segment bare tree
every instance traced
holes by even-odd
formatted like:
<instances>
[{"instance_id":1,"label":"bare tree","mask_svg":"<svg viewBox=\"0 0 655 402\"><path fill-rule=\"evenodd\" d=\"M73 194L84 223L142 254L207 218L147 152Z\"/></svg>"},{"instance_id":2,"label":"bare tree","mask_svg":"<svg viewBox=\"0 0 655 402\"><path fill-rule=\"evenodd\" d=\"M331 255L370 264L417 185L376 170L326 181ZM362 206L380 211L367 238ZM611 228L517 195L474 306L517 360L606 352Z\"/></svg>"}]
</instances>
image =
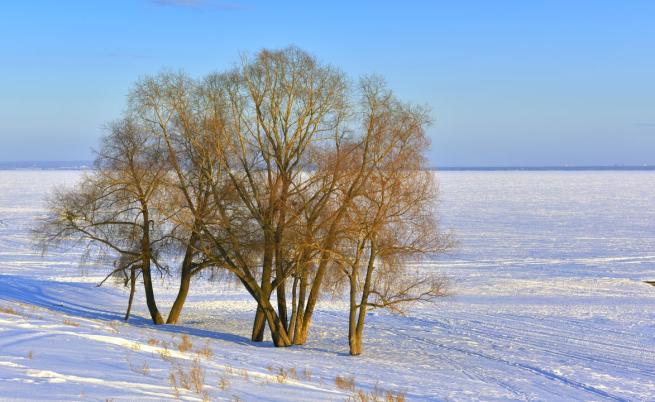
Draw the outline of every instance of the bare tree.
<instances>
[{"instance_id":1,"label":"bare tree","mask_svg":"<svg viewBox=\"0 0 655 402\"><path fill-rule=\"evenodd\" d=\"M88 253L97 257L114 259L116 263L108 276L130 270L130 276L138 270L142 275L147 305L154 324L162 324L163 320L157 307L152 282L152 268L166 272L167 267L159 261L160 252L168 245L168 235L160 230L159 218L153 206L167 169L161 157L160 145L156 139L145 134L133 120L125 119L111 125L109 135L105 137L95 163L95 170L84 177L75 189L56 191L50 202L49 213L34 232L44 248L51 244L74 240L85 245Z\"/></svg>"},{"instance_id":2,"label":"bare tree","mask_svg":"<svg viewBox=\"0 0 655 402\"><path fill-rule=\"evenodd\" d=\"M129 110L131 117L139 122L148 135L158 139L161 144L161 156L166 160L169 171L164 184L167 193L158 205L174 228L172 232L175 239L175 244L183 256L180 271L180 283L178 293L167 320L170 325L177 322L189 291L192 278L206 268L212 266L212 261L208 260L200 250L202 222L207 219L210 213L208 204L211 196L210 178L214 174L210 171L215 165L210 158L207 149L207 111L201 101L197 84L184 74L163 73L157 76L146 78L138 82L130 93Z\"/></svg>"},{"instance_id":3,"label":"bare tree","mask_svg":"<svg viewBox=\"0 0 655 402\"><path fill-rule=\"evenodd\" d=\"M318 301L328 288L349 288L351 354L359 354L367 309L386 308L399 311L404 303L429 300L443 294L442 281L421 273L412 273L410 262L444 250L449 242L438 232L433 209L437 190L423 156L428 143L424 132L429 119L423 109L397 101L379 79L364 79L356 92L342 73L294 47L277 51L263 50L251 58L245 56L237 68L196 81L181 73L164 73L138 81L130 94L126 118L114 126L100 151L94 172L86 176L79 188L56 194L42 236L44 245L72 237L85 243L90 253L114 259L113 272L130 285L129 317L137 275L142 275L148 305L155 324L164 322L157 310L152 287L151 266L170 274L171 268L161 262L180 257L178 294L166 322L177 323L194 276L208 268L228 273L240 282L257 303L251 340L262 342L267 325L276 347L306 343Z\"/></svg>"},{"instance_id":4,"label":"bare tree","mask_svg":"<svg viewBox=\"0 0 655 402\"><path fill-rule=\"evenodd\" d=\"M244 59L241 67L228 73L211 76L204 82L204 95L213 112L213 118L208 118L214 130L214 159L221 167L217 170L212 162L204 165L211 170L213 195L211 207L216 213L203 224L204 234L211 243L205 253L214 256L217 265L221 264L238 278L258 303L252 337L254 341L262 341L265 322L269 326L275 345L290 346L286 282L294 271L295 263L304 250L295 243L295 231L290 230L300 222L302 208L297 205L307 187L307 174L312 168L311 149L322 142L343 136L341 125L346 109L345 97L346 83L341 73L319 63L313 58L293 47L277 52L263 51L252 61ZM275 290L277 299L277 310L269 301Z\"/></svg>"},{"instance_id":5,"label":"bare tree","mask_svg":"<svg viewBox=\"0 0 655 402\"><path fill-rule=\"evenodd\" d=\"M110 134L105 137L95 163L95 169L75 188L55 193L50 203L50 213L35 232L43 247L73 239L85 245L88 254L106 260L113 260L113 269L107 277L121 276L130 289L126 320L129 316L134 296L137 276L142 276L147 305L154 324L163 324L164 320L157 306L152 280L153 267L161 274L172 274L171 267L164 262L180 254L183 256L179 267L180 281L178 293L165 322L174 325L179 318L190 287L192 277L210 265L199 251L199 227L194 214L203 214L209 193L207 185L197 196L198 210L191 212L185 205L185 190L172 172L166 139L155 135L142 119L130 116L110 126Z\"/></svg>"},{"instance_id":6,"label":"bare tree","mask_svg":"<svg viewBox=\"0 0 655 402\"><path fill-rule=\"evenodd\" d=\"M428 143L424 130L429 121L424 110L397 101L380 79L370 78L362 81L363 101L367 125L365 147L360 147L360 156L355 159L353 168L366 171L366 179L361 192L349 206L340 240L337 264L347 279L349 287L349 342L351 355L360 355L362 346L362 337L367 310L371 308L384 308L400 312L403 305L418 301L429 301L446 293L443 280L429 273L409 272L408 262L416 262L425 256L442 252L450 246L449 238L439 233L435 211L437 192L432 173L428 170L423 156Z\"/></svg>"}]
</instances>

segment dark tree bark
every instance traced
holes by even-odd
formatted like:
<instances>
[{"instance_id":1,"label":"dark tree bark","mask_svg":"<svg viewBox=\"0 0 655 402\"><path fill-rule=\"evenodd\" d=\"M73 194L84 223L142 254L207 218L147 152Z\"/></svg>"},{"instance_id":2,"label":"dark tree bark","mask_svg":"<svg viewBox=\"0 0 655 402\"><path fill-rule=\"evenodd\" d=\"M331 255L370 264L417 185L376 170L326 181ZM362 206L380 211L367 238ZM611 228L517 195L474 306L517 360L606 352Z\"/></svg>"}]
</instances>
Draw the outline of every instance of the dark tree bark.
<instances>
[{"instance_id":1,"label":"dark tree bark","mask_svg":"<svg viewBox=\"0 0 655 402\"><path fill-rule=\"evenodd\" d=\"M290 339L294 339L295 328L295 324L297 316L298 300L297 294L298 282L298 277L294 276L292 287L292 311L287 329Z\"/></svg>"},{"instance_id":2,"label":"dark tree bark","mask_svg":"<svg viewBox=\"0 0 655 402\"><path fill-rule=\"evenodd\" d=\"M129 285L130 289L130 293L128 301L128 304L124 320L127 322L130 316L132 306L136 288L136 269L133 265L132 267L131 265L130 270Z\"/></svg>"},{"instance_id":3,"label":"dark tree bark","mask_svg":"<svg viewBox=\"0 0 655 402\"><path fill-rule=\"evenodd\" d=\"M349 339L350 355L356 356L361 354L362 350L362 340L363 330L365 322L369 297L371 289L371 284L376 254L375 242L370 242L370 251L361 298L359 305L356 303L358 268L354 269L351 277L350 300L349 335Z\"/></svg>"},{"instance_id":4,"label":"dark tree bark","mask_svg":"<svg viewBox=\"0 0 655 402\"><path fill-rule=\"evenodd\" d=\"M166 321L166 324L176 324L178 321L180 316L187 297L189 292L191 280L192 278L191 267L183 266L180 279L180 283L177 296L172 306Z\"/></svg>"},{"instance_id":5,"label":"dark tree bark","mask_svg":"<svg viewBox=\"0 0 655 402\"><path fill-rule=\"evenodd\" d=\"M146 299L146 303L153 323L157 325L164 324L164 321L157 307L155 296L152 284L151 273L149 263L145 264L142 270L143 274L143 281Z\"/></svg>"},{"instance_id":6,"label":"dark tree bark","mask_svg":"<svg viewBox=\"0 0 655 402\"><path fill-rule=\"evenodd\" d=\"M271 279L272 275L274 250L273 243L273 237L270 233L270 230L264 229L264 252L262 264L262 275L260 288L261 290L261 297L263 300L259 301L259 305L254 318L251 340L254 342L262 342L264 337L265 324L268 320L263 301L265 300L270 306L270 300L272 289ZM274 329L270 328L273 336Z\"/></svg>"},{"instance_id":7,"label":"dark tree bark","mask_svg":"<svg viewBox=\"0 0 655 402\"><path fill-rule=\"evenodd\" d=\"M263 310L261 306L258 305L255 316L252 328L251 341L256 342L263 342L266 321L266 317Z\"/></svg>"},{"instance_id":8,"label":"dark tree bark","mask_svg":"<svg viewBox=\"0 0 655 402\"><path fill-rule=\"evenodd\" d=\"M284 231L284 227L286 218L286 210L283 206L280 211L280 214L274 238L275 246L275 265L276 279L283 278L285 274L284 269L284 259L282 249L282 243ZM279 283L276 292L278 311L279 318L283 326L288 330L288 321L286 295L286 280L282 279ZM281 202L282 206L286 203L286 194L288 190L288 185L284 184L283 195Z\"/></svg>"},{"instance_id":9,"label":"dark tree bark","mask_svg":"<svg viewBox=\"0 0 655 402\"><path fill-rule=\"evenodd\" d=\"M194 245L198 237L195 231L193 232L190 237L187 245L183 261L182 260L180 283L177 296L172 306L166 321L167 324L176 324L181 314L185 302L189 292L191 280L193 276L193 269Z\"/></svg>"}]
</instances>

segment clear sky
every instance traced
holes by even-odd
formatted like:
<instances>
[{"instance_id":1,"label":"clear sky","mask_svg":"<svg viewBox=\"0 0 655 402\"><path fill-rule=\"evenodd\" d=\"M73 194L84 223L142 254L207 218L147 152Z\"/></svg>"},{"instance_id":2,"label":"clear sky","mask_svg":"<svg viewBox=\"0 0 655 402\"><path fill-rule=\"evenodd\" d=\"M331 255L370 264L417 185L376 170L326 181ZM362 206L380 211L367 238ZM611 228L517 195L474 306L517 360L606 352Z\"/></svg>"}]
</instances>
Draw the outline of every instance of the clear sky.
<instances>
[{"instance_id":1,"label":"clear sky","mask_svg":"<svg viewBox=\"0 0 655 402\"><path fill-rule=\"evenodd\" d=\"M0 161L92 160L91 148L96 146L104 123L120 116L130 84L140 77L167 69L182 69L196 77L232 66L240 53L295 44L354 77L368 73L382 74L402 99L431 106L432 116L430 162L436 166L507 166L655 164L655 1L362 1L289 2L236 0L229 2L208 0L34 1L4 1L0 6Z\"/></svg>"}]
</instances>

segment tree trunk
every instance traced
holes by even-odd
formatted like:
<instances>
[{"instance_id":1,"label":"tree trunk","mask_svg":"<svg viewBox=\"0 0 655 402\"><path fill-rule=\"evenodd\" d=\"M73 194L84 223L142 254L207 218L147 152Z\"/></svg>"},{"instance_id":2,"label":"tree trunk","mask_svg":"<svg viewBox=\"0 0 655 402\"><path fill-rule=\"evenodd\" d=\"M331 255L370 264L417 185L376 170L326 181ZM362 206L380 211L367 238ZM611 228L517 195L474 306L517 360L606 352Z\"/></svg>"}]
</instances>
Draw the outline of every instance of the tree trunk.
<instances>
[{"instance_id":1,"label":"tree trunk","mask_svg":"<svg viewBox=\"0 0 655 402\"><path fill-rule=\"evenodd\" d=\"M354 356L361 354L362 350L362 337L367 311L368 302L373 278L374 265L377 251L375 241L371 239L370 249L370 253L366 271L360 304L358 314L356 326L354 326L354 331L349 328L352 332L349 338L350 350L350 354ZM352 304L351 305L351 326L354 322L354 317L357 313L357 306ZM351 304L354 297L351 286Z\"/></svg>"},{"instance_id":2,"label":"tree trunk","mask_svg":"<svg viewBox=\"0 0 655 402\"><path fill-rule=\"evenodd\" d=\"M269 327L271 331L273 342L276 347L284 347L291 346L292 343L288 336L286 329L283 327L278 315L276 314L275 310L268 299L263 299L262 302L263 306L262 307Z\"/></svg>"},{"instance_id":3,"label":"tree trunk","mask_svg":"<svg viewBox=\"0 0 655 402\"><path fill-rule=\"evenodd\" d=\"M302 272L300 279L297 306L296 319L295 317L293 343L296 345L302 345L305 340L301 339L299 335L302 329L303 320L305 308L305 304L307 284L307 272Z\"/></svg>"},{"instance_id":4,"label":"tree trunk","mask_svg":"<svg viewBox=\"0 0 655 402\"><path fill-rule=\"evenodd\" d=\"M264 337L265 327L266 321L266 317L262 308L258 305L257 310L255 316L252 329L251 340L254 342L262 342Z\"/></svg>"},{"instance_id":5,"label":"tree trunk","mask_svg":"<svg viewBox=\"0 0 655 402\"><path fill-rule=\"evenodd\" d=\"M327 237L317 270L311 285L310 291L306 303L305 310L302 317L302 321L299 330L295 332L297 339L295 343L301 345L306 342L313 313L320 294L322 282L327 266L331 259L330 255L336 241L336 224L340 219L340 215L334 219Z\"/></svg>"},{"instance_id":6,"label":"tree trunk","mask_svg":"<svg viewBox=\"0 0 655 402\"><path fill-rule=\"evenodd\" d=\"M283 232L286 217L285 208L282 208L279 217L274 239L275 243L275 270L276 280L280 280L284 275L284 269L281 245L283 236ZM276 293L278 310L278 315L284 328L288 328L288 321L286 297L286 280L282 280L276 289Z\"/></svg>"},{"instance_id":7,"label":"tree trunk","mask_svg":"<svg viewBox=\"0 0 655 402\"><path fill-rule=\"evenodd\" d=\"M180 316L189 291L191 279L192 277L190 268L186 273L185 270L182 271L180 285L178 293L169 313L166 323L169 324L176 324Z\"/></svg>"},{"instance_id":8,"label":"tree trunk","mask_svg":"<svg viewBox=\"0 0 655 402\"><path fill-rule=\"evenodd\" d=\"M361 334L356 332L349 337L349 351L351 356L357 356L361 354L362 350Z\"/></svg>"},{"instance_id":9,"label":"tree trunk","mask_svg":"<svg viewBox=\"0 0 655 402\"><path fill-rule=\"evenodd\" d=\"M288 328L287 306L286 301L286 290L285 281L283 280L279 285L276 290L277 302L278 310L278 314L282 324L286 328ZM280 263L276 263L276 276L280 277L284 274Z\"/></svg>"},{"instance_id":10,"label":"tree trunk","mask_svg":"<svg viewBox=\"0 0 655 402\"><path fill-rule=\"evenodd\" d=\"M143 274L143 281L146 299L147 306L152 319L153 323L157 325L164 324L164 321L157 307L153 289L150 268L149 266L144 266L142 270Z\"/></svg>"},{"instance_id":11,"label":"tree trunk","mask_svg":"<svg viewBox=\"0 0 655 402\"><path fill-rule=\"evenodd\" d=\"M272 290L271 278L272 274L273 255L274 251L273 242L273 237L267 229L264 238L264 252L262 264L261 293L262 298L270 305L270 298ZM263 301L259 301L259 305L257 309L254 320L251 338L252 342L262 342L264 337L265 324L267 320L264 312L260 307Z\"/></svg>"},{"instance_id":12,"label":"tree trunk","mask_svg":"<svg viewBox=\"0 0 655 402\"><path fill-rule=\"evenodd\" d=\"M180 285L177 296L169 313L166 323L169 324L176 324L181 314L182 309L188 295L190 284L192 278L193 256L194 255L193 246L196 240L195 232L193 232L190 237L182 264L181 271Z\"/></svg>"},{"instance_id":13,"label":"tree trunk","mask_svg":"<svg viewBox=\"0 0 655 402\"><path fill-rule=\"evenodd\" d=\"M135 293L136 285L136 269L133 265L130 269L130 276L129 280L130 286L130 294L129 296L127 309L124 320L127 322L129 318Z\"/></svg>"},{"instance_id":14,"label":"tree trunk","mask_svg":"<svg viewBox=\"0 0 655 402\"><path fill-rule=\"evenodd\" d=\"M153 288L150 268L151 252L151 247L149 234L150 228L150 223L147 205L142 201L143 226L142 251L142 271L144 288L146 297L146 301L153 323L157 325L164 324L164 321L157 307Z\"/></svg>"},{"instance_id":15,"label":"tree trunk","mask_svg":"<svg viewBox=\"0 0 655 402\"><path fill-rule=\"evenodd\" d=\"M311 287L307 300L299 331L296 332L295 344L302 345L306 342L314 310L320 294L322 280L329 260L328 253L324 253L322 257ZM331 249L330 245L329 249Z\"/></svg>"},{"instance_id":16,"label":"tree trunk","mask_svg":"<svg viewBox=\"0 0 655 402\"><path fill-rule=\"evenodd\" d=\"M294 344L302 345L306 342L314 310L319 298L321 289L322 281L329 262L331 261L330 255L336 242L338 224L340 223L347 206L352 202L353 197L352 195L356 186L363 177L363 170L351 186L348 192L346 201L334 217L327 234L319 264L314 277L304 311L301 318L299 311L298 321L300 321L299 327L295 334L294 340Z\"/></svg>"},{"instance_id":17,"label":"tree trunk","mask_svg":"<svg viewBox=\"0 0 655 402\"><path fill-rule=\"evenodd\" d=\"M297 314L298 302L297 297L297 293L298 277L294 276L292 288L292 311L287 330L290 339L294 339L295 325Z\"/></svg>"},{"instance_id":18,"label":"tree trunk","mask_svg":"<svg viewBox=\"0 0 655 402\"><path fill-rule=\"evenodd\" d=\"M356 265L352 271L349 278L350 285L349 298L349 321L348 336L351 355L357 355L361 353L361 341L357 336L356 325L357 327L357 303L356 299L357 293L357 280L358 268Z\"/></svg>"},{"instance_id":19,"label":"tree trunk","mask_svg":"<svg viewBox=\"0 0 655 402\"><path fill-rule=\"evenodd\" d=\"M359 316L357 317L357 321L354 327L352 332L349 337L350 355L355 356L360 355L362 351L362 345L363 331L366 314L366 305L361 305L359 311ZM351 312L352 316L350 319L354 321L357 314L356 312Z\"/></svg>"},{"instance_id":20,"label":"tree trunk","mask_svg":"<svg viewBox=\"0 0 655 402\"><path fill-rule=\"evenodd\" d=\"M248 291L258 303L258 314L262 314L265 319L262 325L267 324L269 326L273 340L274 346L290 346L291 342L288 336L286 329L282 326L278 316L270 301L270 290L267 294L257 287L257 283L254 278L241 276L240 279Z\"/></svg>"}]
</instances>

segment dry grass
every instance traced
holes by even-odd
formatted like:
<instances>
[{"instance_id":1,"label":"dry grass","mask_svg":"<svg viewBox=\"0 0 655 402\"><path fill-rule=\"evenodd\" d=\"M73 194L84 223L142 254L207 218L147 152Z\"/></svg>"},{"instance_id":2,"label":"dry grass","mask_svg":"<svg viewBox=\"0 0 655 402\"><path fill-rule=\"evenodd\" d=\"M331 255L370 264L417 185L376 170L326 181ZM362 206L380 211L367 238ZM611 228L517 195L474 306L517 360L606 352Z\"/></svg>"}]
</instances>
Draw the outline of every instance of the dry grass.
<instances>
[{"instance_id":1,"label":"dry grass","mask_svg":"<svg viewBox=\"0 0 655 402\"><path fill-rule=\"evenodd\" d=\"M29 351L27 355L27 358L30 360L34 359L33 358L33 352L31 351Z\"/></svg>"},{"instance_id":2,"label":"dry grass","mask_svg":"<svg viewBox=\"0 0 655 402\"><path fill-rule=\"evenodd\" d=\"M195 359L189 371L190 384L197 393L201 394L204 384L204 377L205 379L204 369L200 365L199 360Z\"/></svg>"},{"instance_id":3,"label":"dry grass","mask_svg":"<svg viewBox=\"0 0 655 402\"><path fill-rule=\"evenodd\" d=\"M169 373L168 380L171 387L173 391L173 394L174 398L179 399L180 397L180 392L179 390L177 377L173 371L172 371L170 372Z\"/></svg>"},{"instance_id":4,"label":"dry grass","mask_svg":"<svg viewBox=\"0 0 655 402\"><path fill-rule=\"evenodd\" d=\"M281 367L278 369L278 373L275 378L277 382L281 384L286 382L288 378L288 374L285 370L285 369Z\"/></svg>"},{"instance_id":5,"label":"dry grass","mask_svg":"<svg viewBox=\"0 0 655 402\"><path fill-rule=\"evenodd\" d=\"M149 338L147 342L149 346L156 346L161 342L158 339L154 338Z\"/></svg>"},{"instance_id":6,"label":"dry grass","mask_svg":"<svg viewBox=\"0 0 655 402\"><path fill-rule=\"evenodd\" d=\"M187 335L182 335L182 341L178 345L177 347L180 352L186 352L192 349L193 345L190 339Z\"/></svg>"},{"instance_id":7,"label":"dry grass","mask_svg":"<svg viewBox=\"0 0 655 402\"><path fill-rule=\"evenodd\" d=\"M387 391L383 391L376 386L372 391L368 392L361 389L354 390L351 396L347 398L347 402L405 402L406 398L404 394L400 392Z\"/></svg>"},{"instance_id":8,"label":"dry grass","mask_svg":"<svg viewBox=\"0 0 655 402\"><path fill-rule=\"evenodd\" d=\"M223 391L227 390L229 388L230 382L226 377L221 377L218 384L219 389L220 389Z\"/></svg>"},{"instance_id":9,"label":"dry grass","mask_svg":"<svg viewBox=\"0 0 655 402\"><path fill-rule=\"evenodd\" d=\"M164 343L161 349L158 351L159 355L162 359L162 360L169 361L171 360L171 353L166 344Z\"/></svg>"},{"instance_id":10,"label":"dry grass","mask_svg":"<svg viewBox=\"0 0 655 402\"><path fill-rule=\"evenodd\" d=\"M209 342L208 342L206 343L205 343L204 347L197 350L196 352L199 357L204 357L205 359L209 359L213 356L213 352L209 346Z\"/></svg>"},{"instance_id":11,"label":"dry grass","mask_svg":"<svg viewBox=\"0 0 655 402\"><path fill-rule=\"evenodd\" d=\"M137 352L141 350L141 346L140 344L135 342L136 343L134 343L130 345L130 349L134 351L135 352Z\"/></svg>"},{"instance_id":12,"label":"dry grass","mask_svg":"<svg viewBox=\"0 0 655 402\"><path fill-rule=\"evenodd\" d=\"M355 381L354 377L349 377L337 375L335 378L335 384L338 388L342 390L346 390L354 392L355 390Z\"/></svg>"},{"instance_id":13,"label":"dry grass","mask_svg":"<svg viewBox=\"0 0 655 402\"><path fill-rule=\"evenodd\" d=\"M406 400L405 394L400 392L394 394L392 391L387 391L385 394L385 401L388 402L405 402Z\"/></svg>"},{"instance_id":14,"label":"dry grass","mask_svg":"<svg viewBox=\"0 0 655 402\"><path fill-rule=\"evenodd\" d=\"M0 312L11 315L21 316L21 314L11 307L8 307L0 306Z\"/></svg>"},{"instance_id":15,"label":"dry grass","mask_svg":"<svg viewBox=\"0 0 655 402\"><path fill-rule=\"evenodd\" d=\"M204 369L201 367L199 359L195 358L188 369L186 370L179 364L174 364L169 373L169 382L174 392L174 394L178 399L180 395L180 387L196 393L204 400L208 400L208 394L204 389L205 373Z\"/></svg>"},{"instance_id":16,"label":"dry grass","mask_svg":"<svg viewBox=\"0 0 655 402\"><path fill-rule=\"evenodd\" d=\"M167 349L163 349L159 351L159 354L162 359L162 360L169 361L171 360L171 354L169 350Z\"/></svg>"},{"instance_id":17,"label":"dry grass","mask_svg":"<svg viewBox=\"0 0 655 402\"><path fill-rule=\"evenodd\" d=\"M303 378L306 380L311 380L312 378L312 373L311 369L307 368L304 368L302 372Z\"/></svg>"},{"instance_id":18,"label":"dry grass","mask_svg":"<svg viewBox=\"0 0 655 402\"><path fill-rule=\"evenodd\" d=\"M76 327L79 327L80 325L79 323L66 319L63 322L64 326L65 325Z\"/></svg>"}]
</instances>

